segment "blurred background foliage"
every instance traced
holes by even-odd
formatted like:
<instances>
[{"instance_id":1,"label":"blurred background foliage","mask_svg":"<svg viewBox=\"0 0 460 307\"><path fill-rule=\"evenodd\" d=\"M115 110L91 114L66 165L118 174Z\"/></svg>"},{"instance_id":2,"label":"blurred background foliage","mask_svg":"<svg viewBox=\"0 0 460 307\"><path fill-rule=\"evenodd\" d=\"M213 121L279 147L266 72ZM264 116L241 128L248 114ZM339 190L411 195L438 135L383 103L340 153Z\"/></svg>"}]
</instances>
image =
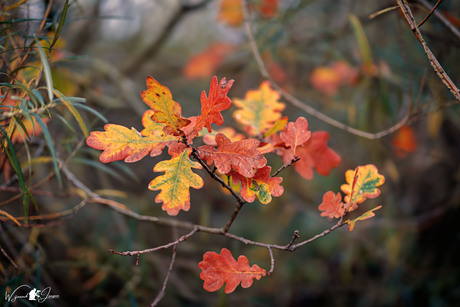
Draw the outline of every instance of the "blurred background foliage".
<instances>
[{"instance_id":1,"label":"blurred background foliage","mask_svg":"<svg viewBox=\"0 0 460 307\"><path fill-rule=\"evenodd\" d=\"M145 89L145 79L149 74L171 89L174 99L182 104L184 116L199 114L201 90L207 89L213 75L236 80L228 96L241 99L248 90L256 89L263 80L247 39L238 1L214 0L133 0L24 1L4 0L1 4L1 123L2 139L0 197L0 270L2 293L24 283L39 288L49 287L61 298L45 302L52 306L144 306L151 303L161 288L170 261L171 249L143 255L137 268L134 258L110 254L108 250L137 250L158 246L175 240L184 230L138 221L118 214L105 205L84 201L78 181L105 198L120 202L139 214L166 217L146 184L155 177L153 166L167 155L130 164L98 162L98 153L83 142L90 131L101 130L106 121L140 129L140 118L146 108L138 94ZM296 230L306 239L332 226L334 222L320 217L317 207L327 189L338 191L346 170L372 162L387 179L380 197L362 207L362 212L382 203L375 219L359 223L352 233L343 228L292 253L275 251L275 274L255 282L250 289L237 289L232 295L203 291L198 266L204 252L229 247L234 255L245 254L253 262L268 270L271 261L266 250L203 232L178 246L176 263L161 305L172 306L455 306L460 300L459 276L460 237L456 223L460 217L460 110L453 97L433 71L424 52L393 1L324 0L320 1L282 0L276 1L250 0L250 18L258 48L272 78L288 93L338 121L369 133L384 131L410 114L409 124L382 138L372 141L328 125L288 103L284 113L291 121L305 115L312 131L325 130L331 134L329 145L342 156L342 164L325 178L316 174L313 180L305 181L291 168L282 172L285 194L265 206L257 202L245 206L230 231L260 242L287 244ZM445 1L421 28L428 44L455 84L460 84L460 38L442 24L443 19L458 31L460 26L460 1ZM224 225L234 208L234 201L201 171L206 187L191 192L191 210L180 214L176 219L218 227ZM409 1L418 22L424 18L435 1ZM224 114L227 126L235 125L230 111ZM268 162L276 168L283 164L277 157Z\"/></svg>"}]
</instances>

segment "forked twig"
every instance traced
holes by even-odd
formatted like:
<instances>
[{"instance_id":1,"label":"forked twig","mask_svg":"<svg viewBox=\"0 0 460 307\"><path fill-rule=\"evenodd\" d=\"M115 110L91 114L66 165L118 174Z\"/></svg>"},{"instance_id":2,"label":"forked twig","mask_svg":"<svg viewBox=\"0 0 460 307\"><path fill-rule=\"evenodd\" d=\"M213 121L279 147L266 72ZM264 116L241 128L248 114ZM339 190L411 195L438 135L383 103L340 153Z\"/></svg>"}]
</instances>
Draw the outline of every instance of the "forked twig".
<instances>
[{"instance_id":1,"label":"forked twig","mask_svg":"<svg viewBox=\"0 0 460 307\"><path fill-rule=\"evenodd\" d=\"M167 274L165 278L161 289L154 301L151 305L152 307L157 305L159 302L163 297L165 293L166 287L175 262L177 245L179 245L177 244L175 245L174 245L171 259Z\"/></svg>"},{"instance_id":2,"label":"forked twig","mask_svg":"<svg viewBox=\"0 0 460 307\"><path fill-rule=\"evenodd\" d=\"M410 8L409 7L406 0L396 0L406 20L415 36L422 46L429 60L430 64L433 68L438 76L446 86L452 93L459 102L460 100L460 91L444 70L441 65L428 46L423 37L415 21L415 19Z\"/></svg>"}]
</instances>

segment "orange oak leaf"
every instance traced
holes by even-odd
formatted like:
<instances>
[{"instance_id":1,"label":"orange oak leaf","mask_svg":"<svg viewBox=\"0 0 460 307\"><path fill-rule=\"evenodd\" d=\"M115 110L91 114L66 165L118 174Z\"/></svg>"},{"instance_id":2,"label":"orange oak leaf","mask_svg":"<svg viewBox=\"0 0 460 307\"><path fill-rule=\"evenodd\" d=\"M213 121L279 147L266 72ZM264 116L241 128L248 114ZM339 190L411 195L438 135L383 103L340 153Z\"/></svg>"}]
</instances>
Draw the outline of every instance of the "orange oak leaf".
<instances>
[{"instance_id":1,"label":"orange oak leaf","mask_svg":"<svg viewBox=\"0 0 460 307\"><path fill-rule=\"evenodd\" d=\"M234 128L230 127L225 127L221 129L213 131L209 133L203 135L203 142L207 145L211 145L216 146L217 144L215 140L215 138L218 133L222 133L223 134L229 139L233 142L238 141L245 139L245 136L242 134L237 132Z\"/></svg>"},{"instance_id":2,"label":"orange oak leaf","mask_svg":"<svg viewBox=\"0 0 460 307\"><path fill-rule=\"evenodd\" d=\"M385 182L385 177L377 172L379 171L376 166L372 164L362 166L358 166L356 170L346 170L345 176L347 184L341 185L341 189L346 195L344 198L345 202L349 204L359 204L365 201L366 198L375 198L379 196L381 192L377 187L381 185ZM355 180L355 173L357 178ZM349 197L352 196L352 199Z\"/></svg>"},{"instance_id":3,"label":"orange oak leaf","mask_svg":"<svg viewBox=\"0 0 460 307\"><path fill-rule=\"evenodd\" d=\"M367 211L358 217L354 219L345 221L348 225L348 229L349 231L353 231L355 224L357 221L369 219L375 216L374 210L375 211L381 208L383 206L378 206L368 211Z\"/></svg>"},{"instance_id":4,"label":"orange oak leaf","mask_svg":"<svg viewBox=\"0 0 460 307\"><path fill-rule=\"evenodd\" d=\"M147 136L142 136L135 128L129 129L123 126L112 124L106 124L104 127L105 131L93 131L87 139L86 141L87 145L95 149L103 150L100 156L100 161L104 163L125 159L124 161L129 163L138 161L140 160L150 153L152 157L160 155L165 146L169 145L178 140L177 137L170 135L163 135L151 134Z\"/></svg>"},{"instance_id":5,"label":"orange oak leaf","mask_svg":"<svg viewBox=\"0 0 460 307\"><path fill-rule=\"evenodd\" d=\"M271 128L275 122L281 118L281 111L285 109L285 104L279 101L280 96L278 92L271 89L269 81L263 81L258 90L252 90L247 92L244 99L234 99L234 105L240 109L235 111L233 115L236 121L243 125L249 136L258 136Z\"/></svg>"},{"instance_id":6,"label":"orange oak leaf","mask_svg":"<svg viewBox=\"0 0 460 307\"><path fill-rule=\"evenodd\" d=\"M208 46L205 50L191 57L187 63L184 68L184 76L188 79L208 78L212 76L225 58L225 56L232 52L235 48L235 46L227 43L218 42Z\"/></svg>"},{"instance_id":7,"label":"orange oak leaf","mask_svg":"<svg viewBox=\"0 0 460 307\"><path fill-rule=\"evenodd\" d=\"M280 133L280 137L284 142L287 147L290 147L294 155L296 154L296 150L297 146L299 146L303 144L309 139L311 135L311 131L308 130L308 124L307 120L303 117L299 117L295 122L289 122L286 128Z\"/></svg>"},{"instance_id":8,"label":"orange oak leaf","mask_svg":"<svg viewBox=\"0 0 460 307\"><path fill-rule=\"evenodd\" d=\"M327 146L327 141L329 138L329 133L322 131L317 131L312 133L310 138L304 144L297 146L295 155L293 153L291 149L282 151L282 158L285 163L290 163L295 156L300 158L300 160L294 164L294 168L300 175L306 179L312 179L314 175L313 168L321 175L325 176L329 174L331 169L339 165L341 161L340 156L333 150Z\"/></svg>"},{"instance_id":9,"label":"orange oak leaf","mask_svg":"<svg viewBox=\"0 0 460 307\"><path fill-rule=\"evenodd\" d=\"M154 111L152 110L146 110L143 115L142 118L142 123L144 127L145 128L141 131L141 135L144 136L156 135L161 136L159 135L164 135L163 130L163 129L165 125L163 124L158 123L152 120L152 115L153 117Z\"/></svg>"},{"instance_id":10,"label":"orange oak leaf","mask_svg":"<svg viewBox=\"0 0 460 307\"><path fill-rule=\"evenodd\" d=\"M141 91L141 98L154 112L151 118L157 123L164 124L168 127L167 131L175 134L179 134L179 129L188 125L190 121L182 117L180 104L173 100L172 95L169 89L161 84L151 76L148 76L146 80L147 90Z\"/></svg>"},{"instance_id":11,"label":"orange oak leaf","mask_svg":"<svg viewBox=\"0 0 460 307\"><path fill-rule=\"evenodd\" d=\"M201 169L201 165L197 162L191 161L189 157L192 149L186 148L184 144L180 143L170 147L168 152L172 157L170 160L162 161L155 165L154 172L165 172L165 174L157 177L151 181L148 187L151 190L161 190L154 200L158 203L163 202L162 209L172 216L177 215L180 210L188 211L190 208L190 187L197 189L203 188L203 179L198 175L192 172L192 168Z\"/></svg>"},{"instance_id":12,"label":"orange oak leaf","mask_svg":"<svg viewBox=\"0 0 460 307\"><path fill-rule=\"evenodd\" d=\"M331 67L320 66L315 69L310 77L310 81L313 87L322 93L331 96L335 95L340 87L343 85L353 85L357 82L358 78L358 70L350 66L347 62L343 61L338 61L333 63Z\"/></svg>"},{"instance_id":13,"label":"orange oak leaf","mask_svg":"<svg viewBox=\"0 0 460 307\"><path fill-rule=\"evenodd\" d=\"M255 173L255 170L265 166L267 162L265 158L257 149L260 143L257 139L245 139L240 141L232 142L222 133L218 133L215 139L217 144L217 149L210 145L205 145L198 148L198 152L201 158L205 159L209 166L213 161L220 174L228 174L232 168L237 172L246 177L253 177Z\"/></svg>"},{"instance_id":14,"label":"orange oak leaf","mask_svg":"<svg viewBox=\"0 0 460 307\"><path fill-rule=\"evenodd\" d=\"M236 27L241 25L244 19L242 7L242 0L222 0L220 4L219 14L218 15L218 19L222 22L230 26Z\"/></svg>"},{"instance_id":15,"label":"orange oak leaf","mask_svg":"<svg viewBox=\"0 0 460 307\"><path fill-rule=\"evenodd\" d=\"M395 152L398 156L402 157L408 154L413 152L417 150L418 145L414 130L411 126L406 125L400 128L392 139L392 145L394 146Z\"/></svg>"},{"instance_id":16,"label":"orange oak leaf","mask_svg":"<svg viewBox=\"0 0 460 307\"><path fill-rule=\"evenodd\" d=\"M322 211L321 216L333 218L338 218L342 217L345 213L344 203L340 200L342 200L342 195L339 193L336 194L332 191L328 191L323 195L322 202L318 207L319 210Z\"/></svg>"},{"instance_id":17,"label":"orange oak leaf","mask_svg":"<svg viewBox=\"0 0 460 307\"><path fill-rule=\"evenodd\" d=\"M265 167L258 169L256 173L252 178L248 178L241 175L233 171L230 172L231 178L233 183L237 184L241 183L241 187L240 192L242 198L248 202L252 203L257 197L262 204L267 204L271 202L273 196L277 197L283 195L284 189L280 184L284 178L280 177L270 177L271 169L270 165Z\"/></svg>"},{"instance_id":18,"label":"orange oak leaf","mask_svg":"<svg viewBox=\"0 0 460 307\"><path fill-rule=\"evenodd\" d=\"M202 271L199 277L204 281L203 288L207 291L214 292L221 288L225 283L225 293L232 293L240 283L243 288L247 288L251 286L254 278L258 280L262 277L266 275L266 270L261 268L255 264L250 268L248 258L242 255L238 257L238 262L234 259L229 249L223 248L220 254L213 252L206 252L203 256L203 261L199 262L199 267Z\"/></svg>"}]
</instances>

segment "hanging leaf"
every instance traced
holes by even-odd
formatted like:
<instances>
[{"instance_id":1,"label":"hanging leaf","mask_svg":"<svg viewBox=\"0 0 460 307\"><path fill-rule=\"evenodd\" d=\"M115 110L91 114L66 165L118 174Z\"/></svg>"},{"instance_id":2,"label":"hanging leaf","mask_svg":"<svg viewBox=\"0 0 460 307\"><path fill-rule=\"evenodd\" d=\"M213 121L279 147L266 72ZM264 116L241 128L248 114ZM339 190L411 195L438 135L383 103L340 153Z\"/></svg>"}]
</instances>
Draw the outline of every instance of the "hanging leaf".
<instances>
[{"instance_id":1,"label":"hanging leaf","mask_svg":"<svg viewBox=\"0 0 460 307\"><path fill-rule=\"evenodd\" d=\"M300 146L297 146L295 156L291 149L282 151L282 156L284 163L289 163L296 156L300 158L300 160L294 164L294 169L303 177L309 180L314 177L313 168L321 175L325 176L329 175L331 169L339 165L341 161L340 156L333 150L327 146L327 141L329 138L329 133L322 131L312 132L310 139Z\"/></svg>"},{"instance_id":2,"label":"hanging leaf","mask_svg":"<svg viewBox=\"0 0 460 307\"><path fill-rule=\"evenodd\" d=\"M418 146L417 139L416 140L414 129L410 126L405 126L401 127L394 136L391 141L394 147L394 151L398 156L403 157L410 153L415 152Z\"/></svg>"},{"instance_id":3,"label":"hanging leaf","mask_svg":"<svg viewBox=\"0 0 460 307\"><path fill-rule=\"evenodd\" d=\"M247 91L244 99L234 99L234 105L240 109L235 111L233 115L236 121L245 126L245 130L249 136L258 136L271 128L275 122L281 118L281 111L285 109L285 104L279 101L280 96L278 92L271 89L269 81L264 81L260 86L258 90Z\"/></svg>"},{"instance_id":4,"label":"hanging leaf","mask_svg":"<svg viewBox=\"0 0 460 307\"><path fill-rule=\"evenodd\" d=\"M206 252L203 257L203 261L199 262L199 267L202 271L200 277L204 282L203 287L206 291L213 292L219 290L225 283L225 293L232 293L240 283L243 288L247 288L251 286L254 278L258 280L265 275L267 271L254 264L251 268L247 257L242 255L238 257L238 262L234 259L229 249L223 248L220 254L213 252Z\"/></svg>"},{"instance_id":5,"label":"hanging leaf","mask_svg":"<svg viewBox=\"0 0 460 307\"><path fill-rule=\"evenodd\" d=\"M379 171L376 166L372 164L370 164L363 166L359 166L357 172L354 170L346 170L345 176L347 184L342 184L341 189L346 195L344 199L346 203L356 204L360 204L367 198L375 198L379 196L381 191L377 187L381 185L385 182L385 177L377 172ZM357 174L357 178L354 185L353 184L355 173ZM351 200L350 195L353 195Z\"/></svg>"},{"instance_id":6,"label":"hanging leaf","mask_svg":"<svg viewBox=\"0 0 460 307\"><path fill-rule=\"evenodd\" d=\"M155 165L154 172L165 172L165 174L157 177L151 181L148 188L151 190L161 190L154 201L158 203L163 202L162 209L172 216L177 215L180 210L188 211L190 208L190 195L189 188L201 189L203 185L203 181L201 177L193 172L191 168L202 169L201 165L197 162L191 161L189 157L192 149L186 148L184 144L175 144L169 148L168 152L172 158L166 161L162 161Z\"/></svg>"},{"instance_id":7,"label":"hanging leaf","mask_svg":"<svg viewBox=\"0 0 460 307\"><path fill-rule=\"evenodd\" d=\"M189 124L189 120L181 117L181 108L180 104L174 101L168 87L162 85L152 77L148 76L146 81L147 89L141 92L141 97L143 100L154 112L151 118L157 123L164 124L167 126L169 132L176 134L179 134L179 129Z\"/></svg>"},{"instance_id":8,"label":"hanging leaf","mask_svg":"<svg viewBox=\"0 0 460 307\"><path fill-rule=\"evenodd\" d=\"M92 132L86 141L88 146L103 151L100 156L100 161L104 163L125 159L124 161L129 163L138 161L140 160L150 153L152 157L160 155L165 146L170 144L178 140L177 137L170 135L158 135L152 134L148 136L142 136L135 128L129 129L123 126L112 124L106 124L103 128L107 131L98 131Z\"/></svg>"},{"instance_id":9,"label":"hanging leaf","mask_svg":"<svg viewBox=\"0 0 460 307\"><path fill-rule=\"evenodd\" d=\"M325 217L334 218L338 218L342 217L345 213L345 209L344 204L341 200L342 200L342 195L339 193L336 194L332 191L328 191L323 195L322 202L319 206L318 208L321 212L322 210L321 216Z\"/></svg>"},{"instance_id":10,"label":"hanging leaf","mask_svg":"<svg viewBox=\"0 0 460 307\"><path fill-rule=\"evenodd\" d=\"M198 148L198 151L201 158L205 159L209 166L213 162L221 174L227 174L232 169L246 177L253 177L256 169L262 168L266 165L267 161L265 158L257 149L260 143L257 139L249 139L233 142L231 142L224 134L220 133L216 137L217 149L209 145L205 145Z\"/></svg>"},{"instance_id":11,"label":"hanging leaf","mask_svg":"<svg viewBox=\"0 0 460 307\"><path fill-rule=\"evenodd\" d=\"M234 80L227 81L224 77L219 83L217 77L214 77L210 83L209 97L206 96L206 92L202 90L201 99L201 115L194 119L195 123L190 133L187 126L187 136L192 137L196 135L205 127L207 128L208 132L212 132L211 125L213 122L219 126L223 124L224 120L220 112L230 108L231 104L231 101L227 94L233 84Z\"/></svg>"},{"instance_id":12,"label":"hanging leaf","mask_svg":"<svg viewBox=\"0 0 460 307\"><path fill-rule=\"evenodd\" d=\"M280 133L280 137L284 142L287 147L290 147L294 155L296 154L296 148L301 145L305 143L310 137L311 133L308 129L308 124L307 120L303 117L299 117L295 122L289 122L286 128Z\"/></svg>"},{"instance_id":13,"label":"hanging leaf","mask_svg":"<svg viewBox=\"0 0 460 307\"><path fill-rule=\"evenodd\" d=\"M231 178L233 183L237 184L241 183L241 187L240 192L242 198L248 202L252 203L257 197L261 203L266 204L270 203L272 199L272 195L277 197L283 195L284 189L280 184L284 178L280 177L270 177L271 169L270 165L265 167L258 169L256 173L252 178L248 178L241 175L233 171L230 172Z\"/></svg>"},{"instance_id":14,"label":"hanging leaf","mask_svg":"<svg viewBox=\"0 0 460 307\"><path fill-rule=\"evenodd\" d=\"M367 211L358 217L354 219L345 221L348 225L348 229L349 231L353 231L356 222L359 221L369 219L375 216L374 210L375 211L381 208L383 206L379 206Z\"/></svg>"}]
</instances>

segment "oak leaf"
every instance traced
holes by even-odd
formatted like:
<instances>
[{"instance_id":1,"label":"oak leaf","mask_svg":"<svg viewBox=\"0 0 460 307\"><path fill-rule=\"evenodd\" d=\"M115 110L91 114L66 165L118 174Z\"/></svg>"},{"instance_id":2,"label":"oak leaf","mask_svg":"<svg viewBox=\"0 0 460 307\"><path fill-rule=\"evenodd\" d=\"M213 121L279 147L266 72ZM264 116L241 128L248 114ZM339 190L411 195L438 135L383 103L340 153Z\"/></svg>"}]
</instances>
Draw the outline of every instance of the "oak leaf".
<instances>
[{"instance_id":1,"label":"oak leaf","mask_svg":"<svg viewBox=\"0 0 460 307\"><path fill-rule=\"evenodd\" d=\"M199 262L199 267L202 271L200 277L204 282L203 287L206 291L213 292L219 290L225 283L225 293L232 293L240 283L243 288L247 288L251 286L254 278L258 280L262 277L266 275L266 270L261 268L255 264L250 267L247 257L242 255L238 257L238 262L234 259L229 249L223 248L220 254L213 252L206 252L203 256L203 261Z\"/></svg>"},{"instance_id":2,"label":"oak leaf","mask_svg":"<svg viewBox=\"0 0 460 307\"><path fill-rule=\"evenodd\" d=\"M345 221L348 225L348 229L349 231L353 231L355 224L357 221L369 219L375 216L374 210L375 211L381 208L383 206L378 206L368 211L367 211L358 217L354 219Z\"/></svg>"},{"instance_id":3,"label":"oak leaf","mask_svg":"<svg viewBox=\"0 0 460 307\"><path fill-rule=\"evenodd\" d=\"M243 199L248 202L252 203L257 197L262 204L267 204L271 202L273 196L277 197L283 195L284 189L280 184L284 178L280 177L270 177L271 169L270 165L265 167L258 169L256 173L252 178L248 178L241 175L233 171L228 175L231 175L232 183L237 184L241 183L241 188L239 191Z\"/></svg>"},{"instance_id":4,"label":"oak leaf","mask_svg":"<svg viewBox=\"0 0 460 307\"><path fill-rule=\"evenodd\" d=\"M222 62L226 55L233 51L235 48L235 46L227 43L218 42L208 46L205 50L191 57L184 68L184 76L188 79L206 78L211 77Z\"/></svg>"},{"instance_id":5,"label":"oak leaf","mask_svg":"<svg viewBox=\"0 0 460 307\"><path fill-rule=\"evenodd\" d=\"M311 135L311 131L308 130L308 121L304 117L300 117L294 122L289 122L286 128L280 133L280 137L284 142L287 147L290 147L294 155L296 154L296 150L297 146L299 146L303 144L309 139Z\"/></svg>"},{"instance_id":6,"label":"oak leaf","mask_svg":"<svg viewBox=\"0 0 460 307\"><path fill-rule=\"evenodd\" d=\"M342 217L345 213L345 209L344 204L341 200L342 200L342 196L340 192L336 194L332 191L328 191L323 195L322 202L318 207L319 210L322 211L321 216L326 217L334 218L338 218Z\"/></svg>"},{"instance_id":7,"label":"oak leaf","mask_svg":"<svg viewBox=\"0 0 460 307\"><path fill-rule=\"evenodd\" d=\"M313 168L321 175L325 176L329 174L331 169L339 165L341 161L340 156L333 150L327 146L327 141L329 138L329 133L322 131L316 131L311 134L311 136L304 144L297 146L295 156L292 149L284 150L282 154L282 158L285 163L290 163L296 155L300 160L294 164L294 168L300 175L306 179L312 179L314 175Z\"/></svg>"},{"instance_id":8,"label":"oak leaf","mask_svg":"<svg viewBox=\"0 0 460 307\"><path fill-rule=\"evenodd\" d=\"M244 19L243 11L242 6L242 0L221 0L220 7L218 17L219 20L227 25L236 27L241 25Z\"/></svg>"},{"instance_id":9,"label":"oak leaf","mask_svg":"<svg viewBox=\"0 0 460 307\"><path fill-rule=\"evenodd\" d=\"M190 187L197 189L203 188L203 179L192 171L192 168L201 169L201 165L197 162L191 161L189 157L192 149L186 148L184 144L175 144L169 148L168 153L173 157L169 160L162 161L155 165L154 172L165 172L165 174L157 177L151 181L148 187L151 190L161 190L154 200L158 203L163 202L162 209L172 216L177 215L180 210L188 211L190 207Z\"/></svg>"},{"instance_id":10,"label":"oak leaf","mask_svg":"<svg viewBox=\"0 0 460 307\"><path fill-rule=\"evenodd\" d=\"M217 145L215 138L218 133L222 133L223 134L229 139L233 142L238 141L245 139L245 136L242 134L237 132L234 128L230 127L225 127L219 130L214 130L210 133L207 133L203 135L203 142L207 145L213 145L213 146Z\"/></svg>"},{"instance_id":11,"label":"oak leaf","mask_svg":"<svg viewBox=\"0 0 460 307\"><path fill-rule=\"evenodd\" d=\"M145 128L141 131L141 135L144 136L156 135L161 136L159 135L164 135L163 130L165 126L164 124L158 123L151 119L154 113L154 111L149 109L145 111L142 117L142 123L144 127Z\"/></svg>"},{"instance_id":12,"label":"oak leaf","mask_svg":"<svg viewBox=\"0 0 460 307\"><path fill-rule=\"evenodd\" d=\"M180 104L173 100L172 95L169 89L161 84L151 76L148 76L146 80L147 90L141 91L141 98L154 112L151 118L157 123L165 124L168 128L167 131L175 134L179 134L179 129L188 125L190 121L182 117Z\"/></svg>"},{"instance_id":13,"label":"oak leaf","mask_svg":"<svg viewBox=\"0 0 460 307\"><path fill-rule=\"evenodd\" d=\"M198 148L198 152L201 158L205 159L208 164L211 165L213 161L216 167L221 174L228 174L233 169L240 174L246 177L253 177L256 169L262 168L266 165L267 161L263 155L257 149L260 143L257 139L245 139L240 141L232 142L223 133L218 133L215 139L217 145L217 149L210 145L205 145Z\"/></svg>"},{"instance_id":14,"label":"oak leaf","mask_svg":"<svg viewBox=\"0 0 460 307\"><path fill-rule=\"evenodd\" d=\"M363 202L368 198L375 198L379 196L381 192L377 187L381 185L385 182L385 177L377 172L379 171L376 166L372 164L370 164L363 166L359 166L354 170L346 170L345 176L347 184L341 185L341 189L346 195L344 198L345 202L349 204L359 204ZM357 177L355 180L355 173Z\"/></svg>"},{"instance_id":15,"label":"oak leaf","mask_svg":"<svg viewBox=\"0 0 460 307\"><path fill-rule=\"evenodd\" d=\"M263 81L258 90L252 90L247 92L244 99L234 99L234 105L240 109L235 111L233 115L236 121L243 125L249 136L257 136L265 132L271 128L275 122L281 118L281 111L285 109L285 104L279 101L280 96L278 92L271 89L269 81Z\"/></svg>"},{"instance_id":16,"label":"oak leaf","mask_svg":"<svg viewBox=\"0 0 460 307\"><path fill-rule=\"evenodd\" d=\"M417 150L418 145L417 138L416 140L414 129L410 126L405 125L398 130L394 136L391 141L397 155L402 157Z\"/></svg>"},{"instance_id":17,"label":"oak leaf","mask_svg":"<svg viewBox=\"0 0 460 307\"><path fill-rule=\"evenodd\" d=\"M106 124L104 127L105 131L93 131L87 139L86 141L87 145L95 149L103 150L100 156L100 161L106 163L119 160L123 160L128 163L135 162L140 160L150 153L152 157L160 155L165 146L170 144L178 140L176 136L160 134L162 135L152 134L148 136L142 136L135 128L129 129L123 126L112 124Z\"/></svg>"}]
</instances>

